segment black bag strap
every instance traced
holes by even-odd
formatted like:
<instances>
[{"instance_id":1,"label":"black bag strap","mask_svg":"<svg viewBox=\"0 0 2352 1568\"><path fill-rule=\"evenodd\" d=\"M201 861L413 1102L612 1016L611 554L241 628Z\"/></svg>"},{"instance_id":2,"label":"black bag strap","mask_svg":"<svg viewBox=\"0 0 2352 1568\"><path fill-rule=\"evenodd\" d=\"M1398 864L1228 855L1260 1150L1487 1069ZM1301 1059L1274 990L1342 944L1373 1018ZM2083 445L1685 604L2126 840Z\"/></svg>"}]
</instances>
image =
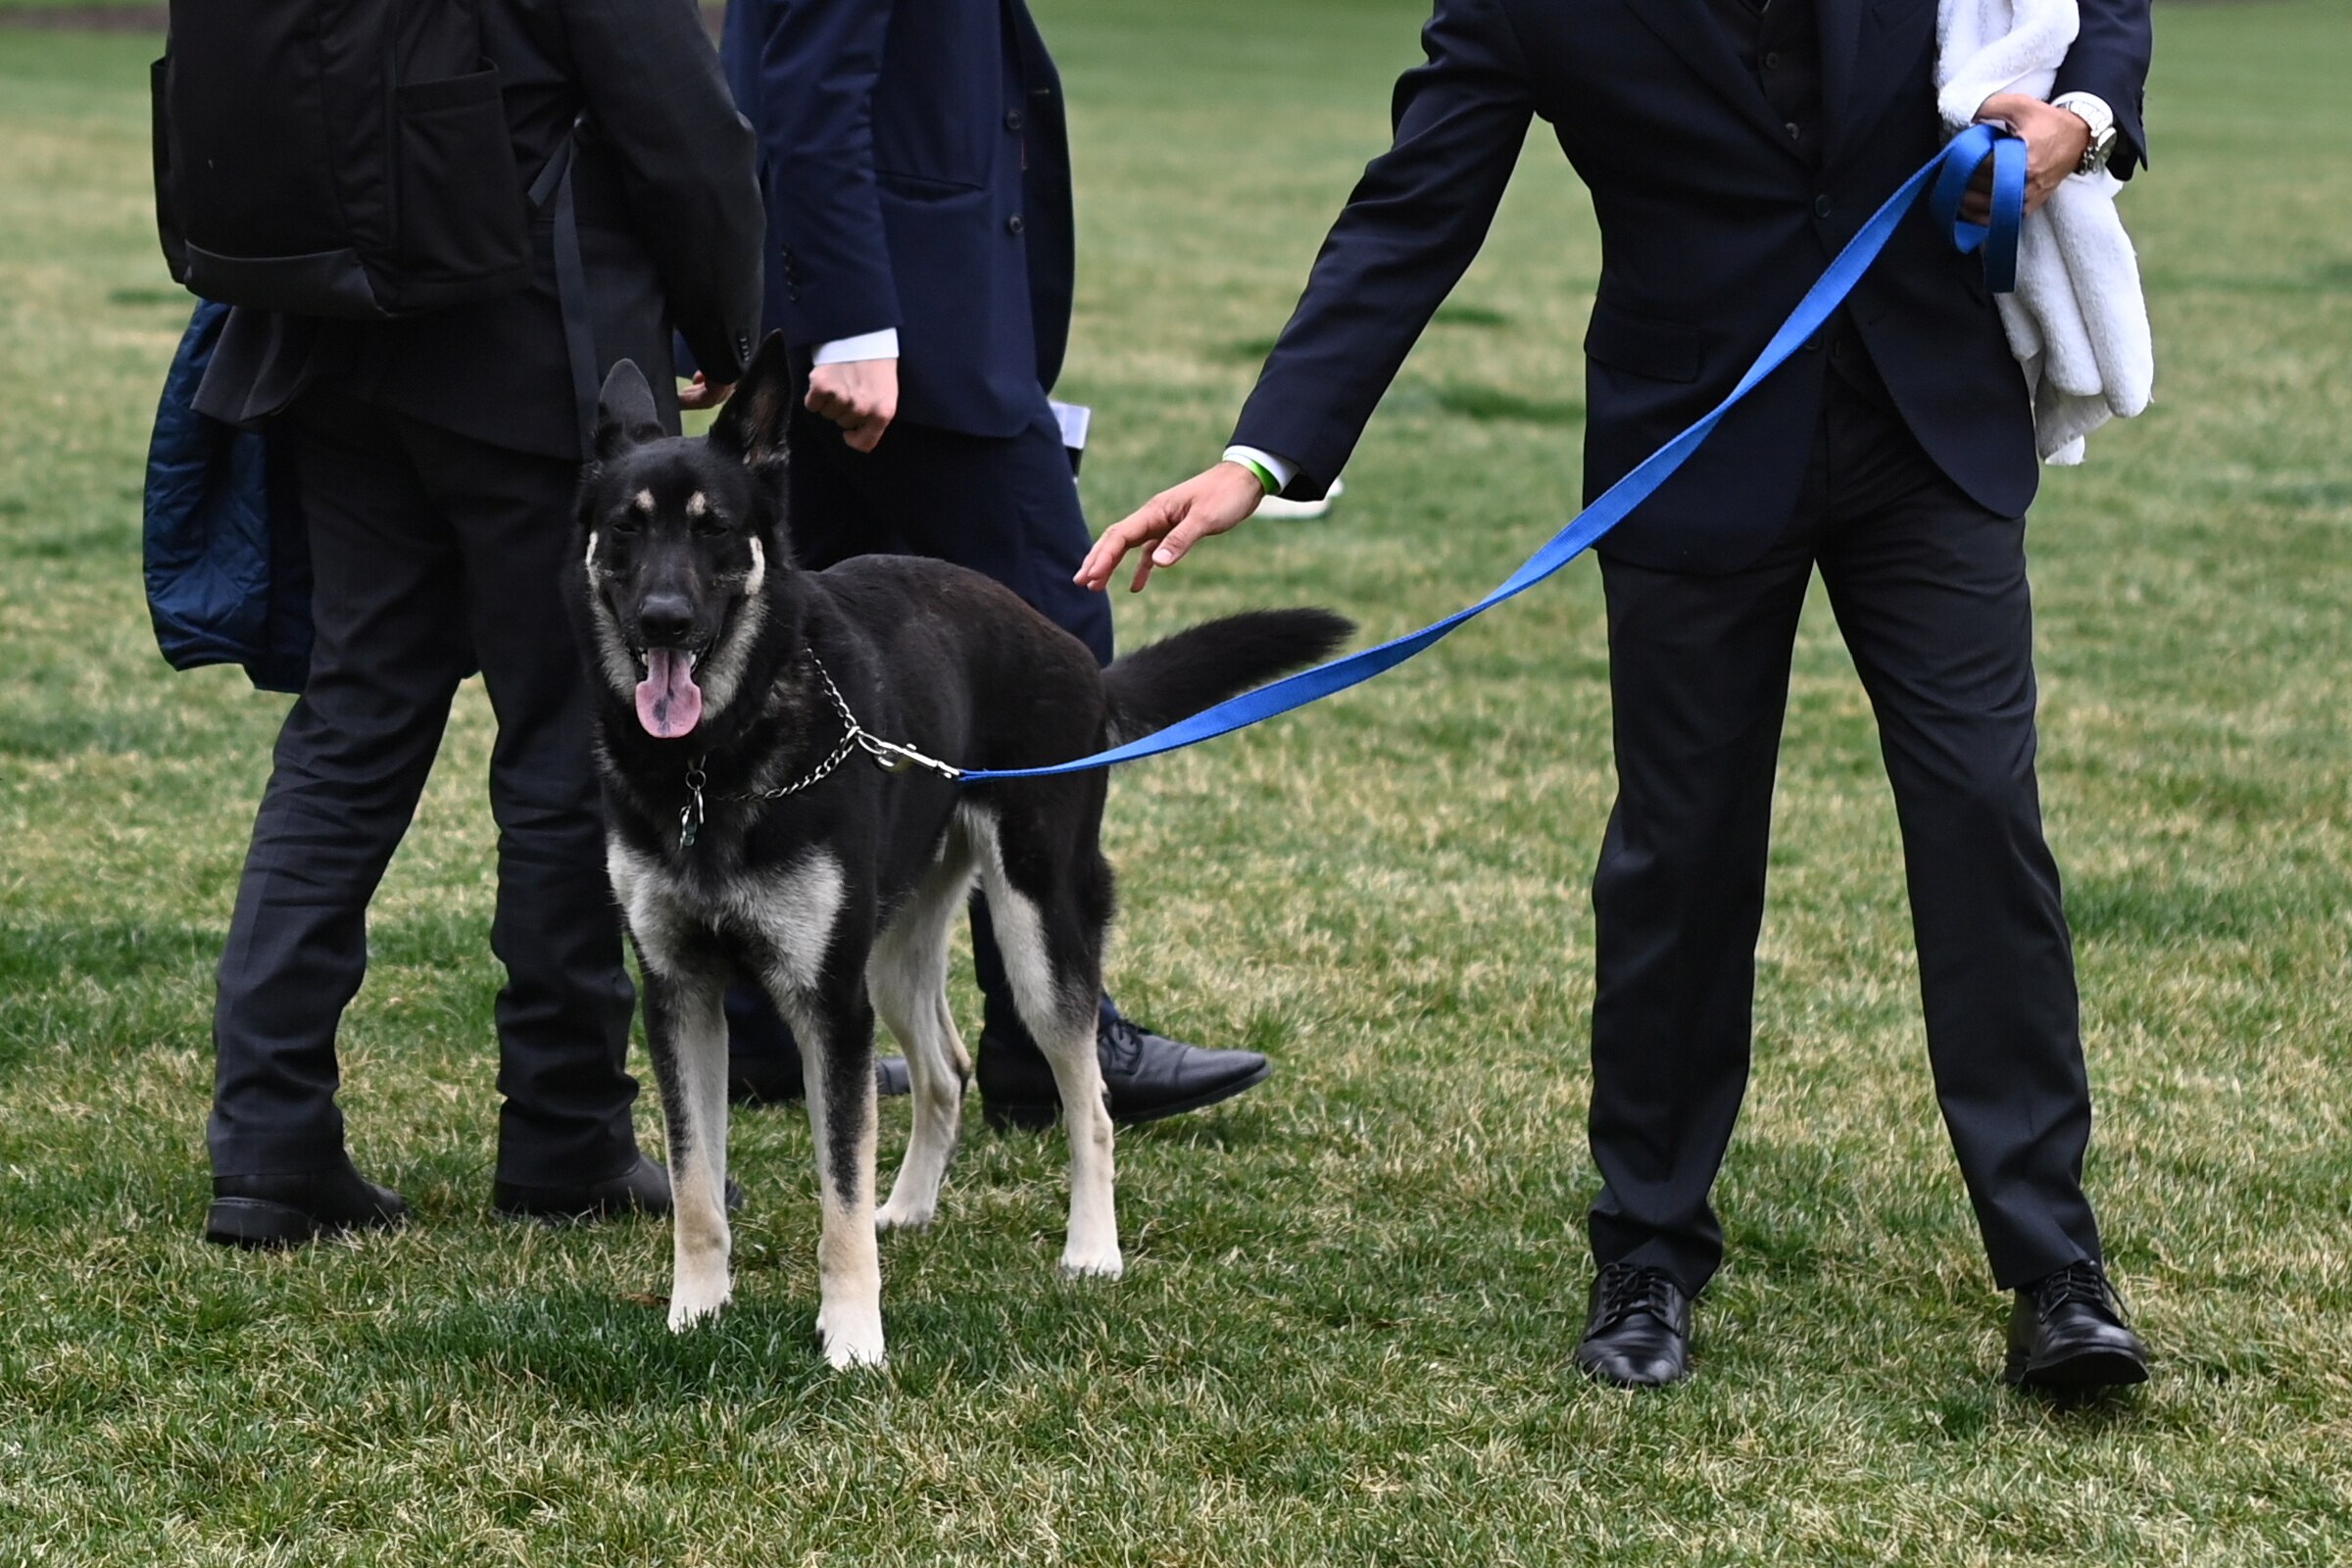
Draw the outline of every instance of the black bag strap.
<instances>
[{"instance_id":1,"label":"black bag strap","mask_svg":"<svg viewBox=\"0 0 2352 1568\"><path fill-rule=\"evenodd\" d=\"M592 454L599 396L592 306L578 226L573 177L576 148L586 126L588 114L583 109L529 189L528 198L535 211L554 200L555 259L560 318L563 321L583 458Z\"/></svg>"}]
</instances>

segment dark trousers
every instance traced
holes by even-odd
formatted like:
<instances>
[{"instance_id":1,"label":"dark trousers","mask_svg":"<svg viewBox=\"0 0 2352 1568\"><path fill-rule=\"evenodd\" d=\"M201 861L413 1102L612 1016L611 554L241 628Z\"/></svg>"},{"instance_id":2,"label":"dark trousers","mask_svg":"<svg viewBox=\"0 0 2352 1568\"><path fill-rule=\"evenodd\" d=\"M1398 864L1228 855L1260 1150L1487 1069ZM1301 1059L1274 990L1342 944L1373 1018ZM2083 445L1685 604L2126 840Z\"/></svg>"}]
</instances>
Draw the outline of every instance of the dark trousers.
<instances>
[{"instance_id":1,"label":"dark trousers","mask_svg":"<svg viewBox=\"0 0 2352 1568\"><path fill-rule=\"evenodd\" d=\"M1900 821L1935 1086L1997 1282L2009 1289L2101 1250L2080 1175L2091 1120L2072 956L2056 868L2044 842L2035 777L2035 695L2023 520L1989 514L1951 486L1919 448L1864 367L1852 381L1834 373L1804 497L1788 533L1754 564L1722 576L1668 573L1604 560L1619 792L1592 885L1598 946L1590 1141L1604 1183L1590 1221L1596 1259L1662 1266L1695 1292L1722 1262L1722 1233L1708 1200L1746 1084L1773 785L1795 631L1811 573L1818 566L1875 713ZM1860 353L1850 339L1832 347L1841 361Z\"/></svg>"},{"instance_id":2,"label":"dark trousers","mask_svg":"<svg viewBox=\"0 0 2352 1568\"><path fill-rule=\"evenodd\" d=\"M1084 589L1070 580L1091 545L1068 453L1042 390L1029 427L1011 438L979 437L903 421L893 424L872 454L850 450L837 427L802 409L791 427L791 527L796 558L805 567L821 568L863 554L901 554L933 558L970 568L1004 584L1108 663L1112 655L1112 621L1107 596ZM1045 1060L1019 1018L982 897L971 904L976 977L984 998L979 1075L986 1094L989 1065L1002 1052L1032 1058L1042 1074ZM789 1038L763 999L739 986L728 1002L732 1050L746 1055L786 1050Z\"/></svg>"},{"instance_id":3,"label":"dark trousers","mask_svg":"<svg viewBox=\"0 0 2352 1568\"><path fill-rule=\"evenodd\" d=\"M561 593L576 465L494 448L360 403L328 386L311 390L271 431L291 445L312 539L317 637L309 682L283 724L220 969L216 1021L217 1088L209 1140L217 1175L315 1170L343 1155L335 1033L367 968L367 906L416 810L459 682L479 667L498 719L488 789L499 832L497 903L490 941L508 975L496 1004L502 1097L497 1173L512 1182L571 1185L624 1169L636 1157L625 1058L633 993L622 962L619 919L606 877L582 667Z\"/></svg>"}]
</instances>

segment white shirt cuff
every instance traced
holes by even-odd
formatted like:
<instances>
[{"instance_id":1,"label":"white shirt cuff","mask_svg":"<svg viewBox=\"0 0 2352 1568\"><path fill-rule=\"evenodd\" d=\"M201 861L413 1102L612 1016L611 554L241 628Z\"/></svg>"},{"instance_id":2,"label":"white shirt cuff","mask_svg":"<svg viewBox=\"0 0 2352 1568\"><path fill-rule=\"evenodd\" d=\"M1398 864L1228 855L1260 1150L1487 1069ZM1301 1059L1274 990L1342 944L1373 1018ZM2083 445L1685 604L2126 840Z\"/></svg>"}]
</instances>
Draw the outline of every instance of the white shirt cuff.
<instances>
[{"instance_id":1,"label":"white shirt cuff","mask_svg":"<svg viewBox=\"0 0 2352 1568\"><path fill-rule=\"evenodd\" d=\"M2097 95L2084 91L2072 91L2052 100L2052 106L2076 113L2091 126L2094 137L2115 124L2115 119L2111 106Z\"/></svg>"},{"instance_id":2,"label":"white shirt cuff","mask_svg":"<svg viewBox=\"0 0 2352 1568\"><path fill-rule=\"evenodd\" d=\"M1260 466L1275 478L1277 493L1287 488L1297 474L1297 465L1279 457L1255 448L1237 444L1227 448L1222 455L1223 460Z\"/></svg>"},{"instance_id":3,"label":"white shirt cuff","mask_svg":"<svg viewBox=\"0 0 2352 1568\"><path fill-rule=\"evenodd\" d=\"M898 358L900 354L898 330L892 327L817 345L811 364L818 366Z\"/></svg>"}]
</instances>

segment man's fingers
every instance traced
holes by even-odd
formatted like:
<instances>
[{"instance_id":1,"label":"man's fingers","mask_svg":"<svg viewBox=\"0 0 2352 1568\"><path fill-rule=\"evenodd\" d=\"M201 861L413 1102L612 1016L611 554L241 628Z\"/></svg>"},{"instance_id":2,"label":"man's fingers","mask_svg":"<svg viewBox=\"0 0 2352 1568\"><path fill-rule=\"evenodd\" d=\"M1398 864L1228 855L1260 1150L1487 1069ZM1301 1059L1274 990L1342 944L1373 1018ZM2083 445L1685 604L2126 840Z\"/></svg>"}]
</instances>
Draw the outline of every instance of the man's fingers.
<instances>
[{"instance_id":1,"label":"man's fingers","mask_svg":"<svg viewBox=\"0 0 2352 1568\"><path fill-rule=\"evenodd\" d=\"M1142 555L1131 591L1141 592L1154 568L1172 566L1181 562L1199 540L1222 529L1211 526L1211 519L1199 509L1196 497L1171 503L1165 512L1166 522L1170 525L1154 531L1163 535L1150 550Z\"/></svg>"},{"instance_id":2,"label":"man's fingers","mask_svg":"<svg viewBox=\"0 0 2352 1568\"><path fill-rule=\"evenodd\" d=\"M1103 532L1091 549L1075 580L1091 589L1103 590L1128 553L1145 546L1174 526L1175 514L1170 497L1163 493ZM1140 587L1149 570L1140 574L1135 586Z\"/></svg>"},{"instance_id":3,"label":"man's fingers","mask_svg":"<svg viewBox=\"0 0 2352 1568\"><path fill-rule=\"evenodd\" d=\"M892 416L852 397L812 387L804 401L808 410L844 429L846 442L859 452L870 452L879 441Z\"/></svg>"},{"instance_id":4,"label":"man's fingers","mask_svg":"<svg viewBox=\"0 0 2352 1568\"><path fill-rule=\"evenodd\" d=\"M1188 513L1166 535L1151 554L1154 565L1166 566L1176 564L1208 530L1197 513Z\"/></svg>"}]
</instances>

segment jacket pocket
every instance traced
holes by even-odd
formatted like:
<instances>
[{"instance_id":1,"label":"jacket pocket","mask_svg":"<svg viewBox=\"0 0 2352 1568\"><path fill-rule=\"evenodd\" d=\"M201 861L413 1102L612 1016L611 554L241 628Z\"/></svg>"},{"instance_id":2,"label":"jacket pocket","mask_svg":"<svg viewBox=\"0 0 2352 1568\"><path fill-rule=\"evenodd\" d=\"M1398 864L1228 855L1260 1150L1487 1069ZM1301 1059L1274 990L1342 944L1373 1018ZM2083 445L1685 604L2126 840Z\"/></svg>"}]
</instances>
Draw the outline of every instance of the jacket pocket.
<instances>
[{"instance_id":1,"label":"jacket pocket","mask_svg":"<svg viewBox=\"0 0 2352 1568\"><path fill-rule=\"evenodd\" d=\"M876 169L877 183L888 194L909 202L940 202L969 195L984 188L976 183L909 173L886 169Z\"/></svg>"},{"instance_id":2,"label":"jacket pocket","mask_svg":"<svg viewBox=\"0 0 2352 1568\"><path fill-rule=\"evenodd\" d=\"M496 69L490 68L462 76L412 83L397 88L399 253L403 270L419 278L452 279L493 276L528 267L526 197L515 165Z\"/></svg>"},{"instance_id":3,"label":"jacket pocket","mask_svg":"<svg viewBox=\"0 0 2352 1568\"><path fill-rule=\"evenodd\" d=\"M1588 359L1616 370L1662 381L1686 383L1696 382L1704 371L1711 335L1705 329L1630 313L1603 301L1596 301L1583 345Z\"/></svg>"}]
</instances>

